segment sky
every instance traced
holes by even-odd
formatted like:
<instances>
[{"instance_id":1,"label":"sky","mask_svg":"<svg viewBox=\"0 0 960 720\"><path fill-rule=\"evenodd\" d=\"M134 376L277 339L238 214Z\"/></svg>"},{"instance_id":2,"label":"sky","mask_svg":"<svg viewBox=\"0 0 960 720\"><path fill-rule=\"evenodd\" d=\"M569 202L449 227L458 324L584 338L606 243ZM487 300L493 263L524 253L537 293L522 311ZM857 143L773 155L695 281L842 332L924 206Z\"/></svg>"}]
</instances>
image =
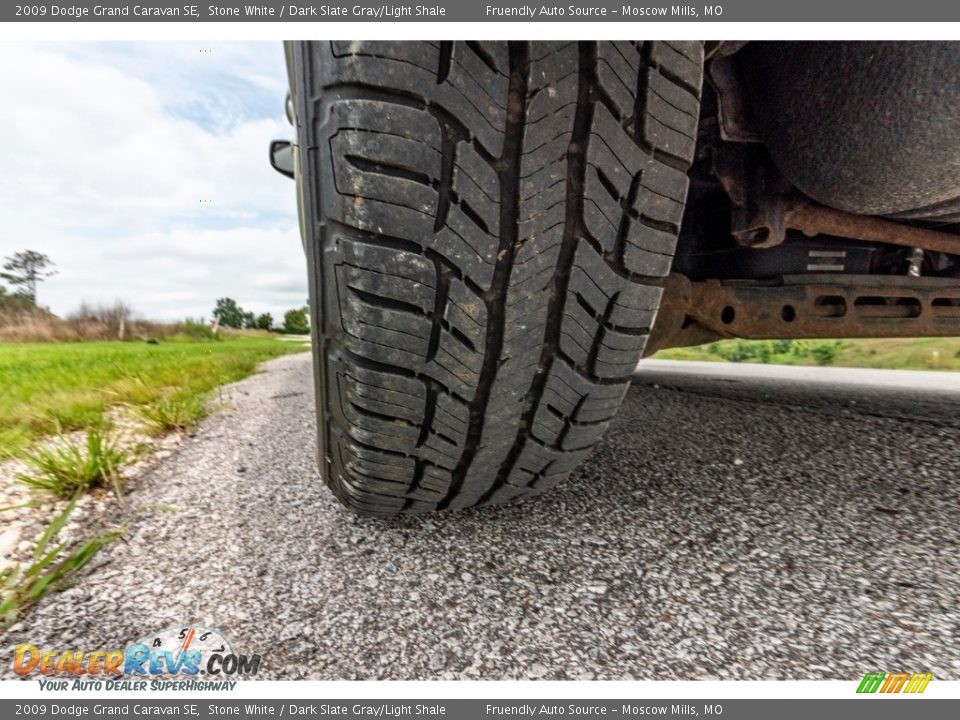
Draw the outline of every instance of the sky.
<instances>
[{"instance_id":1,"label":"sky","mask_svg":"<svg viewBox=\"0 0 960 720\"><path fill-rule=\"evenodd\" d=\"M210 317L217 297L230 296L246 309L280 318L286 310L306 304L306 267L298 229L294 183L268 166L268 146L271 139L292 139L293 131L283 112L287 85L282 45L278 42L5 43L0 47L0 162L0 258L28 248L48 254L59 272L39 287L38 302L62 317L82 303L109 304L122 299L142 318L159 320Z\"/></svg>"}]
</instances>

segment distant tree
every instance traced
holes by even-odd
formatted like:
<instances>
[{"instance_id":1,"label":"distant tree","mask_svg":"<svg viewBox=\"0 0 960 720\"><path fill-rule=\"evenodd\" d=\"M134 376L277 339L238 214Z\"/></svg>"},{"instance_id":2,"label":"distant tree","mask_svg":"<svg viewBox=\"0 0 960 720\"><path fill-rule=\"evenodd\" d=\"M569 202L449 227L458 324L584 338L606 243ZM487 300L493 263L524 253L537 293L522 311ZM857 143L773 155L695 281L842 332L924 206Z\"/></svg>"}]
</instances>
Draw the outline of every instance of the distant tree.
<instances>
[{"instance_id":1,"label":"distant tree","mask_svg":"<svg viewBox=\"0 0 960 720\"><path fill-rule=\"evenodd\" d=\"M284 316L283 332L290 334L309 334L310 330L308 315L308 306L287 311Z\"/></svg>"},{"instance_id":2,"label":"distant tree","mask_svg":"<svg viewBox=\"0 0 960 720\"><path fill-rule=\"evenodd\" d=\"M274 321L271 314L267 313L261 313L256 319L256 328L263 330L272 330Z\"/></svg>"},{"instance_id":3,"label":"distant tree","mask_svg":"<svg viewBox=\"0 0 960 720\"><path fill-rule=\"evenodd\" d=\"M26 295L31 305L36 305L37 287L39 283L57 272L51 268L55 265L46 254L31 250L24 250L5 258L0 277L16 288L22 288L18 294Z\"/></svg>"},{"instance_id":4,"label":"distant tree","mask_svg":"<svg viewBox=\"0 0 960 720\"><path fill-rule=\"evenodd\" d=\"M244 326L244 321L245 313L233 298L221 298L216 301L216 305L212 315L218 320L220 326L239 329Z\"/></svg>"},{"instance_id":5,"label":"distant tree","mask_svg":"<svg viewBox=\"0 0 960 720\"><path fill-rule=\"evenodd\" d=\"M247 311L242 312L243 319L243 323L242 327L245 329L252 329L256 328L256 317L254 313Z\"/></svg>"}]
</instances>

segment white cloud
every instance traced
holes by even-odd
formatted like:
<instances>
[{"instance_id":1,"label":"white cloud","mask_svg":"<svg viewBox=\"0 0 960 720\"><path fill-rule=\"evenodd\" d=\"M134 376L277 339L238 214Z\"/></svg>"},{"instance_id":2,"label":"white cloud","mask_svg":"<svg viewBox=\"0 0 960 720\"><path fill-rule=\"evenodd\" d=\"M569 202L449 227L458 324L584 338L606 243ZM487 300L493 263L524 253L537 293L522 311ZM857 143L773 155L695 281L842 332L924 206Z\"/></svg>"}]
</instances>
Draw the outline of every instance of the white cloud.
<instances>
[{"instance_id":1,"label":"white cloud","mask_svg":"<svg viewBox=\"0 0 960 720\"><path fill-rule=\"evenodd\" d=\"M240 88L250 75L252 59L274 57L275 65L262 67L254 80L255 92L271 86L278 90L275 113L266 117L262 108L223 107L230 120L215 124L183 116L184 98L222 96L222 88L206 87L211 75L199 59L193 73L188 53L179 45L161 44L123 53L105 45L101 57L87 45L81 54L59 46L5 44L0 49L0 64L15 71L0 74L0 95L7 110L0 114L0 255L27 247L49 253L61 272L42 286L40 300L59 313L68 312L83 299L106 302L122 297L146 316L164 319L208 315L216 298L228 294L250 309L275 313L304 302L307 279L297 227L293 182L276 174L267 163L268 141L293 134L282 115L284 72L281 53L231 51L239 59L237 77L220 81ZM170 57L170 73L163 72L165 46ZM207 106L202 113L208 117L217 108Z\"/></svg>"}]
</instances>

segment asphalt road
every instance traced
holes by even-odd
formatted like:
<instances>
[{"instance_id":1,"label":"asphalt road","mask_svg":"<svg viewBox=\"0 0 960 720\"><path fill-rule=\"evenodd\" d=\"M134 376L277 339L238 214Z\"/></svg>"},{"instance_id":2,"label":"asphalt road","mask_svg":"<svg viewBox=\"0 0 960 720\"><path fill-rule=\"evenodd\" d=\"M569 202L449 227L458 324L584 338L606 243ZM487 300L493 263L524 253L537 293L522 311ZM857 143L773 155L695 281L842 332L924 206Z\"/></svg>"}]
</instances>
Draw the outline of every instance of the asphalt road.
<instances>
[{"instance_id":1,"label":"asphalt road","mask_svg":"<svg viewBox=\"0 0 960 720\"><path fill-rule=\"evenodd\" d=\"M120 647L154 629L193 621L220 629L233 638L237 651L263 654L262 677L285 679L423 678L858 679L868 670L932 671L937 678L960 679L960 431L960 376L882 374L646 362L617 420L590 460L555 494L527 504L390 522L354 518L321 487L314 465L314 424L308 355L283 357L229 391L232 408L210 420L128 494L128 507L142 509L121 543L104 552L92 573L74 588L48 597L2 639L7 659L15 642L79 649Z\"/></svg>"}]
</instances>

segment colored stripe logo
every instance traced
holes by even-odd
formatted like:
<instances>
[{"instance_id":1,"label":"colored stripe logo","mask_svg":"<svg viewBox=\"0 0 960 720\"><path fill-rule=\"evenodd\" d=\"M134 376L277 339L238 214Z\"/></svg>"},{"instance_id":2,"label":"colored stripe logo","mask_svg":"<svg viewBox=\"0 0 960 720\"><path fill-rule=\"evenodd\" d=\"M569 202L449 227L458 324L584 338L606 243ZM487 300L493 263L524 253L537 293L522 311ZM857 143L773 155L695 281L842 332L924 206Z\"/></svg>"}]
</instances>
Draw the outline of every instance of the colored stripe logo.
<instances>
[{"instance_id":1,"label":"colored stripe logo","mask_svg":"<svg viewBox=\"0 0 960 720\"><path fill-rule=\"evenodd\" d=\"M916 694L923 693L929 683L933 678L932 673L895 673L871 672L866 674L857 689L856 693L903 693Z\"/></svg>"}]
</instances>

